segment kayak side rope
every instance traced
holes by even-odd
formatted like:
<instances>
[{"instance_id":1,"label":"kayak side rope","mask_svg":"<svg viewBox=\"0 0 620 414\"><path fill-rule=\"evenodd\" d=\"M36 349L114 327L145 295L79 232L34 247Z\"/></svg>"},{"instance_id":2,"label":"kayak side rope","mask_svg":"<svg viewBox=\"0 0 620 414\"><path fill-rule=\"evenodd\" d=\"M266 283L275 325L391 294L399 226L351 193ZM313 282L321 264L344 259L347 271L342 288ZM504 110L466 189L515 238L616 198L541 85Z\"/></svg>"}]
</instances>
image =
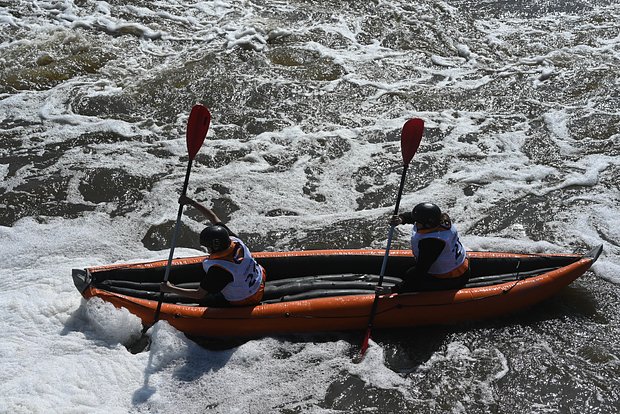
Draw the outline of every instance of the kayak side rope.
<instances>
[{"instance_id":1,"label":"kayak side rope","mask_svg":"<svg viewBox=\"0 0 620 414\"><path fill-rule=\"evenodd\" d=\"M515 281L513 285L508 288L502 290L502 293L505 294L509 293L518 283L525 279L524 277L520 276L519 269L521 263L521 259L520 258L517 262L515 270L516 270L515 279Z\"/></svg>"}]
</instances>

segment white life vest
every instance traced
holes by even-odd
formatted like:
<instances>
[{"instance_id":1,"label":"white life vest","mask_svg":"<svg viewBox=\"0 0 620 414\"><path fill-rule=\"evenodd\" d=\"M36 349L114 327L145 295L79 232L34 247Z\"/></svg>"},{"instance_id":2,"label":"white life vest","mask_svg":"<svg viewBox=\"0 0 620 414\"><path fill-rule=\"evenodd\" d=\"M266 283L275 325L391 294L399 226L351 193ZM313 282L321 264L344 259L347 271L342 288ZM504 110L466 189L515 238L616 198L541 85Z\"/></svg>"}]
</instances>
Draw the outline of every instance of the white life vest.
<instances>
[{"instance_id":1,"label":"white life vest","mask_svg":"<svg viewBox=\"0 0 620 414\"><path fill-rule=\"evenodd\" d=\"M231 245L227 250L227 254L223 255L213 254L203 261L203 268L206 273L211 267L218 266L226 270L231 273L233 277L233 281L226 285L221 292L226 300L231 301L241 301L251 296L257 292L262 282L263 270L261 266L255 261L246 245L239 239L231 236ZM216 256L215 259L210 257Z\"/></svg>"},{"instance_id":2,"label":"white life vest","mask_svg":"<svg viewBox=\"0 0 620 414\"><path fill-rule=\"evenodd\" d=\"M445 244L444 248L436 260L429 269L428 273L434 277L443 278L449 278L461 276L467 270L468 266L467 254L459 239L458 232L453 224L450 228L438 227L428 230L424 229L418 230L414 224L411 240L411 245L414 256L419 257L419 242L424 239L432 238L442 240Z\"/></svg>"}]
</instances>

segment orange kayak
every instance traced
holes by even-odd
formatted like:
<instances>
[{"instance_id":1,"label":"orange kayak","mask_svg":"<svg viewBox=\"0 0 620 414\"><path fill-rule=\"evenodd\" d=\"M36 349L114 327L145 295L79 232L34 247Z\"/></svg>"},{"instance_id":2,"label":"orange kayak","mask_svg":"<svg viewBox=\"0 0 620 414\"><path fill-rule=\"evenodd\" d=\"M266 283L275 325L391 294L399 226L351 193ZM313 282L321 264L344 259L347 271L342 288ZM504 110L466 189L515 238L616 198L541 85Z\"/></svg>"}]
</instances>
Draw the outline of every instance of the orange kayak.
<instances>
[{"instance_id":1,"label":"orange kayak","mask_svg":"<svg viewBox=\"0 0 620 414\"><path fill-rule=\"evenodd\" d=\"M274 334L358 330L366 329L383 256L384 250L317 250L315 251L261 252L252 254L267 271L267 280L263 302L257 306L218 308L201 306L179 296L165 293L159 317L189 336L220 338L227 337L256 337ZM399 328L428 325L457 323L495 317L521 311L550 297L585 273L597 259L603 249L600 245L584 255L572 254L525 254L502 252L469 252L471 275L468 285L459 290L389 294L379 297L374 328ZM152 324L160 295L159 284L163 279L167 260L153 262L109 265L73 270L74 284L85 298L98 297L116 306L125 308L142 319L145 324ZM204 274L201 264L205 256L173 259L169 280L177 286L197 287ZM413 264L411 251L397 250L390 253L383 285L389 286L400 281L399 277Z\"/></svg>"}]
</instances>

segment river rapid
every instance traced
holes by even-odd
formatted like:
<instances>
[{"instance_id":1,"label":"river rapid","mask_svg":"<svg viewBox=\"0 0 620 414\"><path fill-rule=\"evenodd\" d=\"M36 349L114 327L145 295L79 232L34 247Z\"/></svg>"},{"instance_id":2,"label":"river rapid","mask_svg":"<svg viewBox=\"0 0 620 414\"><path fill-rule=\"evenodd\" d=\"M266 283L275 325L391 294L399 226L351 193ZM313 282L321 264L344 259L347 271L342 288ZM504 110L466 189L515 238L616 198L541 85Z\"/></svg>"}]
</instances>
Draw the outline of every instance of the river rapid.
<instances>
[{"instance_id":1,"label":"river rapid","mask_svg":"<svg viewBox=\"0 0 620 414\"><path fill-rule=\"evenodd\" d=\"M0 413L484 413L612 413L620 411L620 76L620 3L611 0L417 1L176 1L0 0ZM163 322L151 329L151 350L133 355L126 348L142 330L136 317L96 300L83 302L70 277L72 268L167 258L187 161L185 130L189 110L196 102L208 106L213 116L208 135L193 165L188 195L208 205L256 251L334 248L384 248L402 169L399 141L401 128L409 118L422 117L426 127L422 143L410 166L401 205L403 212L424 201L433 201L452 216L467 250L564 253L583 252L603 243L604 252L591 271L550 300L519 315L462 325L374 333L366 359L354 364L363 333L265 338L231 344L195 343ZM178 256L196 255L204 218L192 208L186 210L176 252ZM408 248L410 225L397 230L392 248Z\"/></svg>"}]
</instances>

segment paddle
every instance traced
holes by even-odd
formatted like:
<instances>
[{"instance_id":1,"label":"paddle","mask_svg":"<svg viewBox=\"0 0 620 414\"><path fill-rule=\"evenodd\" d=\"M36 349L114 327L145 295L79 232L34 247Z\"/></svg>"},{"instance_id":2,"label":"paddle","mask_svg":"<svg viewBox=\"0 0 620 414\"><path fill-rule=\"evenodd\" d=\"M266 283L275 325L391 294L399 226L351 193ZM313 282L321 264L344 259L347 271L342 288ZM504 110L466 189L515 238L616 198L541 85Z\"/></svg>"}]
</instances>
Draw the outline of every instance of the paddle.
<instances>
[{"instance_id":1,"label":"paddle","mask_svg":"<svg viewBox=\"0 0 620 414\"><path fill-rule=\"evenodd\" d=\"M189 158L184 182L181 195L186 195L192 164L195 157L202 145L206 136L209 127L211 116L207 107L197 104L191 110L188 120L186 134L186 142ZM165 269L164 279L164 283L168 281L175 248L180 226L183 210L183 205L179 204L178 212L173 234L167 265ZM161 292L154 317L153 325L159 320L159 316L165 292Z\"/></svg>"},{"instance_id":2,"label":"paddle","mask_svg":"<svg viewBox=\"0 0 620 414\"><path fill-rule=\"evenodd\" d=\"M424 129L424 124L423 119L415 118L409 120L404 124L401 135L401 152L403 160L403 169L394 211L394 215L398 214L400 202L405 182L406 174L409 164L420 144ZM370 314L369 320L365 336L362 343L360 353L360 360L363 358L367 349L378 304L379 294L376 291ZM387 242L387 245L380 272L378 287L382 286L394 230L395 225L390 225Z\"/></svg>"}]
</instances>

